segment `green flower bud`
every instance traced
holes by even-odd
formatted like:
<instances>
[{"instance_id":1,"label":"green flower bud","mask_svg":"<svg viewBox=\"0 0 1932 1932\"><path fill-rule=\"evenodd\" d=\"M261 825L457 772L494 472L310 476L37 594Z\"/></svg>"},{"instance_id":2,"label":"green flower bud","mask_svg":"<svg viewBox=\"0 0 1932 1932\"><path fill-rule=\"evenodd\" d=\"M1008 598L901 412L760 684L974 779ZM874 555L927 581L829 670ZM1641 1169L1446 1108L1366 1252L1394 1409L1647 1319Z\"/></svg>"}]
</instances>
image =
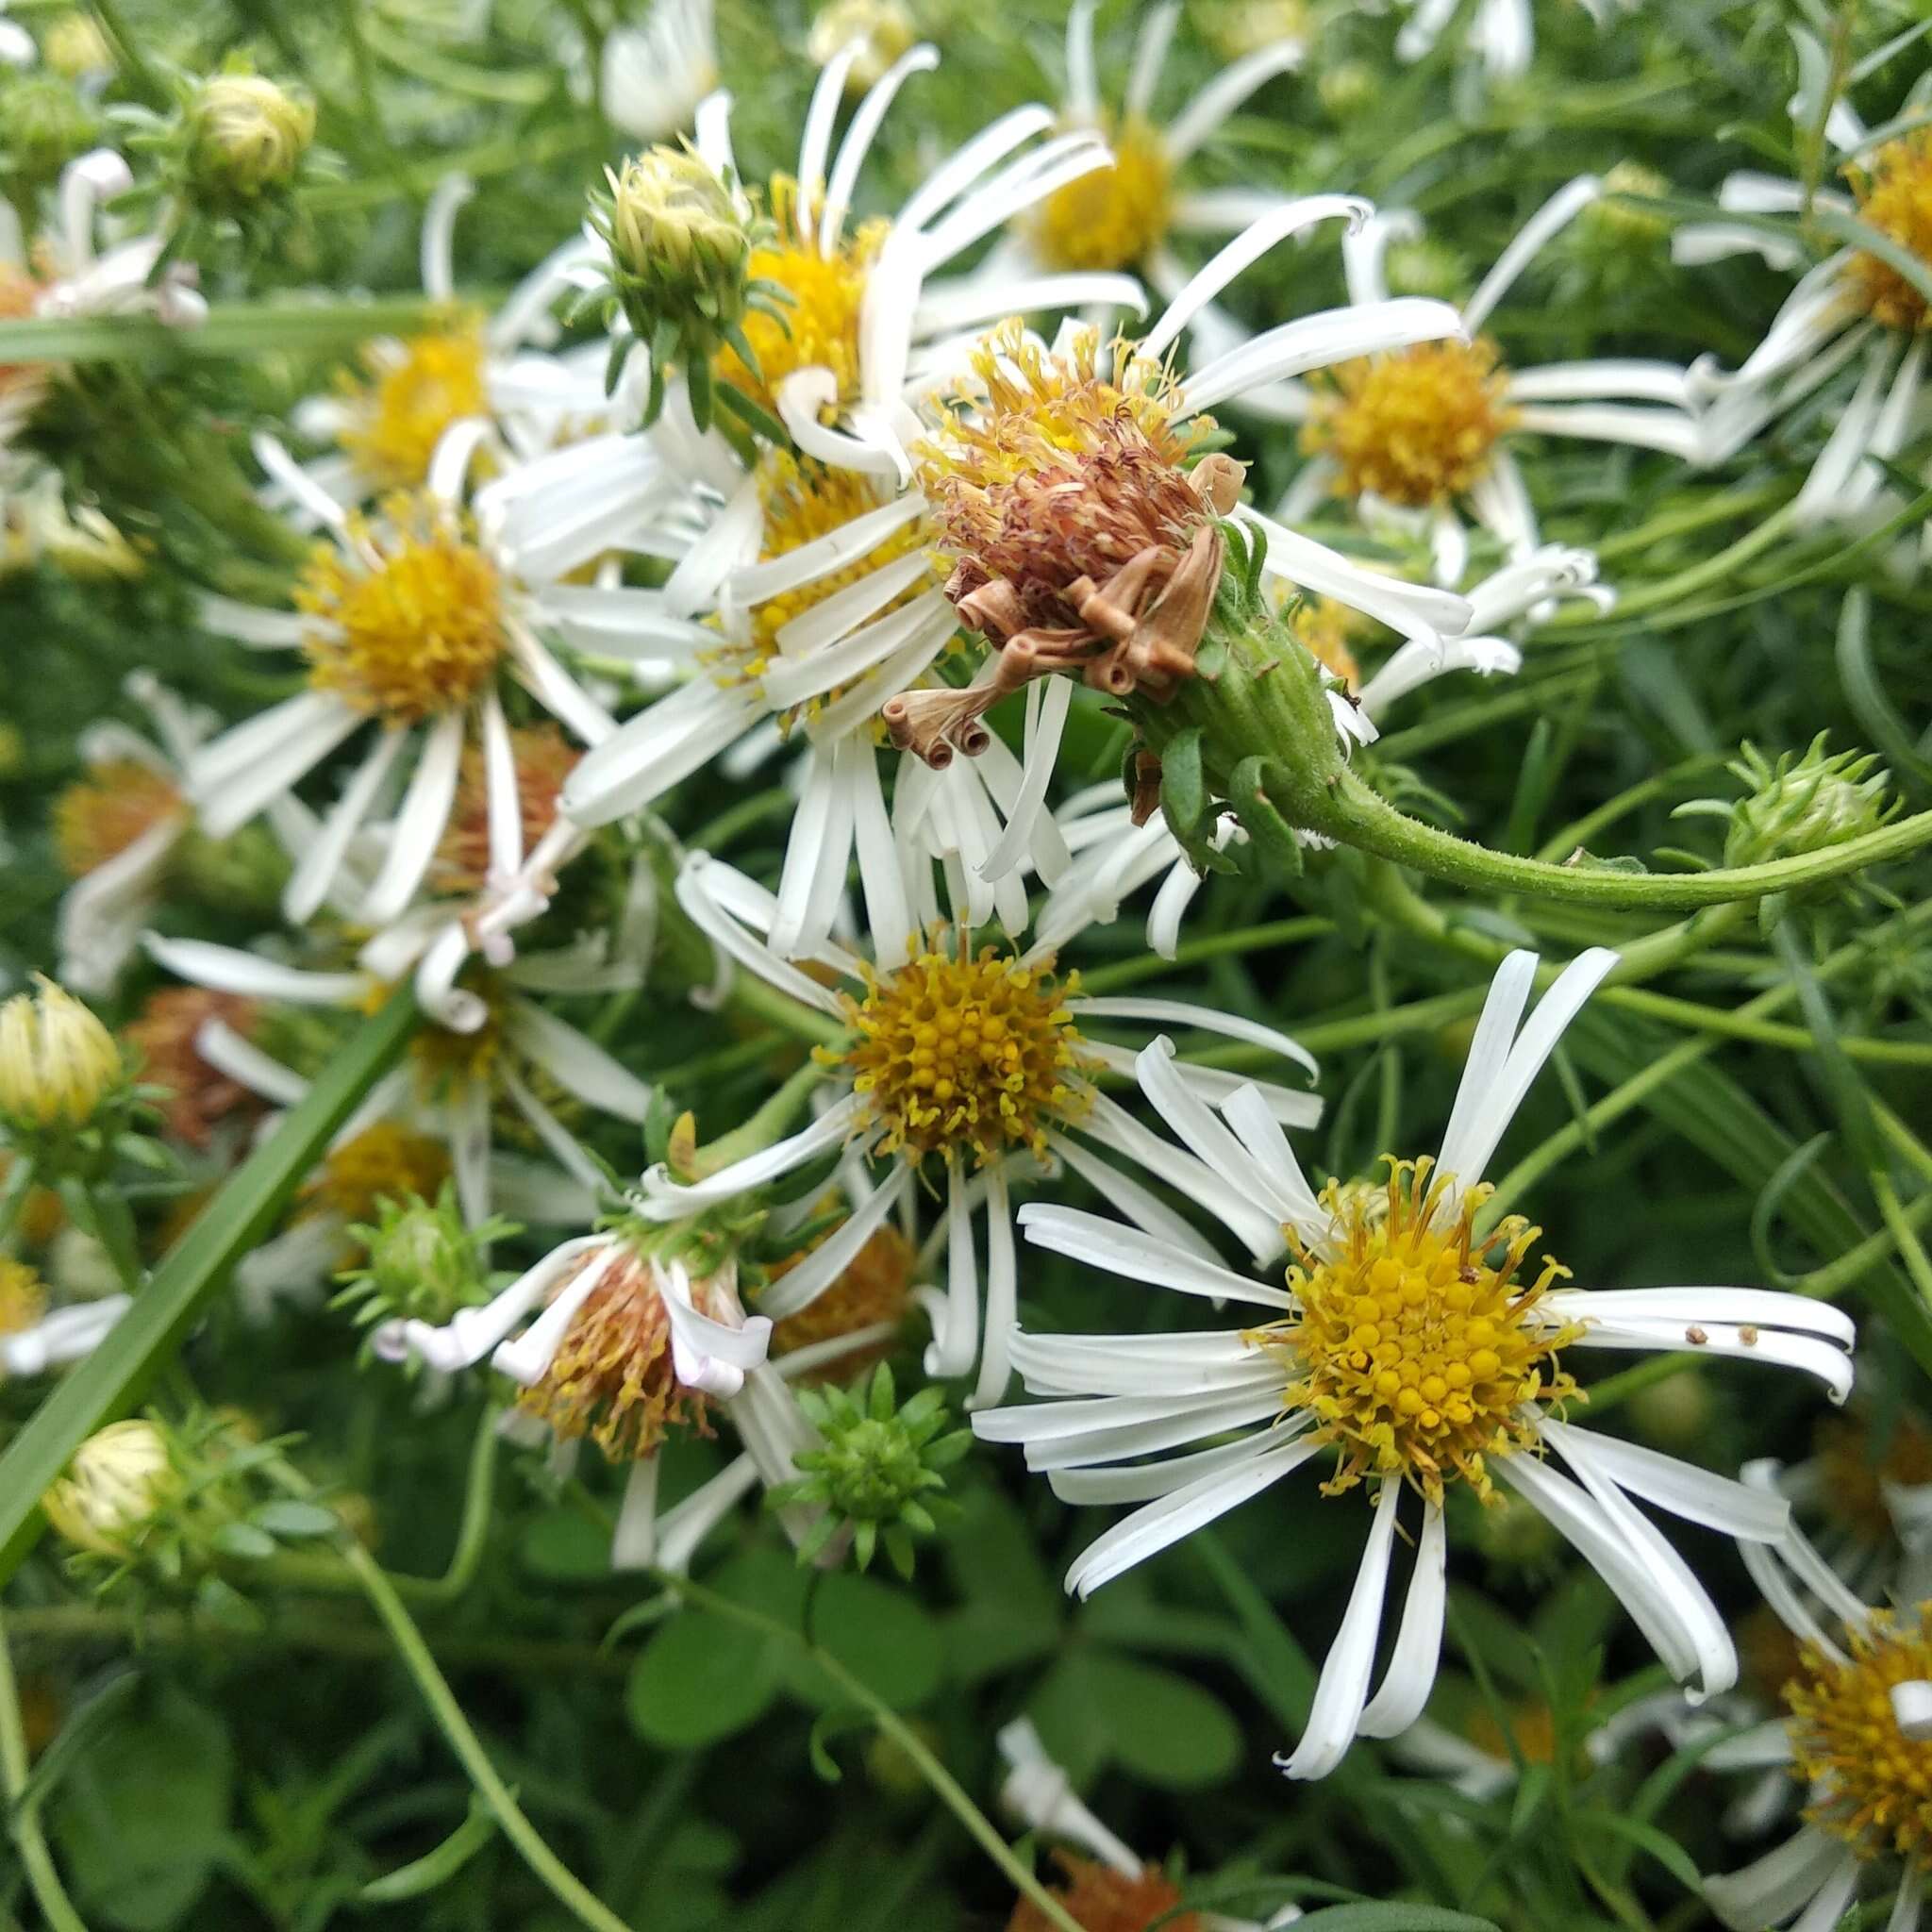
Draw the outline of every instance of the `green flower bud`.
<instances>
[{"instance_id":1,"label":"green flower bud","mask_svg":"<svg viewBox=\"0 0 1932 1932\"><path fill-rule=\"evenodd\" d=\"M1373 68L1361 61L1344 60L1324 67L1317 80L1317 93L1324 109L1331 119L1339 123L1350 120L1369 108L1380 91L1377 77Z\"/></svg>"},{"instance_id":2,"label":"green flower bud","mask_svg":"<svg viewBox=\"0 0 1932 1932\"><path fill-rule=\"evenodd\" d=\"M1430 296L1446 300L1457 300L1471 285L1468 264L1455 247L1427 236L1395 242L1388 251L1385 267L1388 285L1391 294Z\"/></svg>"},{"instance_id":3,"label":"green flower bud","mask_svg":"<svg viewBox=\"0 0 1932 1932\"><path fill-rule=\"evenodd\" d=\"M221 208L249 205L291 184L314 138L317 112L311 100L262 75L231 71L204 80L189 110L187 163L192 189Z\"/></svg>"},{"instance_id":4,"label":"green flower bud","mask_svg":"<svg viewBox=\"0 0 1932 1932\"><path fill-rule=\"evenodd\" d=\"M1641 164L1625 160L1610 168L1603 177L1604 196L1585 209L1579 227L1584 239L1616 246L1641 246L1657 242L1669 233L1669 218L1618 199L1624 194L1655 199L1669 195L1671 184L1664 175Z\"/></svg>"},{"instance_id":5,"label":"green flower bud","mask_svg":"<svg viewBox=\"0 0 1932 1932\"><path fill-rule=\"evenodd\" d=\"M1751 791L1741 801L1696 800L1677 808L1679 814L1716 813L1730 820L1724 846L1724 865L1741 867L1817 852L1847 841L1879 827L1897 810L1898 801L1886 799L1889 774L1874 755L1858 752L1827 754L1825 734L1820 734L1803 755L1785 753L1773 764L1754 746L1747 743L1727 769Z\"/></svg>"},{"instance_id":6,"label":"green flower bud","mask_svg":"<svg viewBox=\"0 0 1932 1932\"><path fill-rule=\"evenodd\" d=\"M115 64L113 53L98 22L91 14L77 10L64 14L50 23L42 34L42 52L48 67L71 81L111 72Z\"/></svg>"},{"instance_id":7,"label":"green flower bud","mask_svg":"<svg viewBox=\"0 0 1932 1932\"><path fill-rule=\"evenodd\" d=\"M98 118L70 80L54 72L37 70L13 75L0 92L0 149L18 176L28 182L51 183L65 164L92 145L98 136Z\"/></svg>"},{"instance_id":8,"label":"green flower bud","mask_svg":"<svg viewBox=\"0 0 1932 1932\"><path fill-rule=\"evenodd\" d=\"M867 1384L850 1392L835 1388L800 1391L799 1402L820 1431L824 1446L793 1457L804 1476L771 1490L767 1503L774 1507L802 1503L819 1505L824 1512L798 1550L801 1563L817 1557L842 1527L850 1526L858 1568L867 1570L881 1541L898 1574L909 1578L913 1568L913 1540L935 1532L938 1518L956 1507L945 1495L944 1470L965 1454L973 1438L967 1429L941 1434L949 1420L940 1391L928 1387L899 1407L891 1368L881 1362Z\"/></svg>"},{"instance_id":9,"label":"green flower bud","mask_svg":"<svg viewBox=\"0 0 1932 1932\"><path fill-rule=\"evenodd\" d=\"M367 1259L339 1277L346 1285L335 1306L357 1307L357 1324L366 1328L382 1320L400 1317L443 1325L462 1307L480 1305L491 1297L488 1253L491 1242L517 1233L515 1224L495 1219L473 1228L466 1225L452 1182L445 1182L433 1205L413 1194L402 1200L383 1199L377 1204L375 1224L353 1225L348 1231Z\"/></svg>"}]
</instances>

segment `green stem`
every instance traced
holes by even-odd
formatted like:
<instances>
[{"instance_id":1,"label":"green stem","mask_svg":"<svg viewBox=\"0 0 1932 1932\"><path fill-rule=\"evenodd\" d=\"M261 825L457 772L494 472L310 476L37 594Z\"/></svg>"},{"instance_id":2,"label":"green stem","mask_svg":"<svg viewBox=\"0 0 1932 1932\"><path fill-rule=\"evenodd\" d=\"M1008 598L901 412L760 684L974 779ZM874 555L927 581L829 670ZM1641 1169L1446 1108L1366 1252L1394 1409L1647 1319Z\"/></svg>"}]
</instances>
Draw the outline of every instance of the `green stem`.
<instances>
[{"instance_id":1,"label":"green stem","mask_svg":"<svg viewBox=\"0 0 1932 1932\"><path fill-rule=\"evenodd\" d=\"M846 1028L837 1020L800 1002L749 972L735 971L725 1004L734 1011L766 1023L809 1044L828 1044L845 1038Z\"/></svg>"},{"instance_id":2,"label":"green stem","mask_svg":"<svg viewBox=\"0 0 1932 1932\"><path fill-rule=\"evenodd\" d=\"M1607 562L1624 555L1643 555L1661 541L1767 508L1789 499L1793 493L1786 484L1711 494L1678 509L1663 512L1643 524L1612 536L1594 547L1599 562Z\"/></svg>"},{"instance_id":3,"label":"green stem","mask_svg":"<svg viewBox=\"0 0 1932 1932\"><path fill-rule=\"evenodd\" d=\"M38 1806L18 1803L28 1784L29 1763L8 1633L0 1623L0 1772L10 1814L10 1828L30 1890L52 1932L88 1932L87 1925L67 1896L41 1825Z\"/></svg>"},{"instance_id":4,"label":"green stem","mask_svg":"<svg viewBox=\"0 0 1932 1932\"><path fill-rule=\"evenodd\" d=\"M151 106L164 108L171 101L170 91L145 58L141 35L127 25L121 12L118 0L91 0L92 8L101 25L131 91Z\"/></svg>"},{"instance_id":5,"label":"green stem","mask_svg":"<svg viewBox=\"0 0 1932 1932\"><path fill-rule=\"evenodd\" d=\"M1613 908L1681 910L1744 901L1816 886L1860 869L1908 856L1932 841L1932 812L1917 813L1832 847L1754 865L1667 875L1558 865L1488 849L1407 817L1351 772L1342 772L1325 800L1315 801L1300 822L1318 832L1467 890L1513 893ZM1298 822L1291 801L1280 801L1291 824Z\"/></svg>"},{"instance_id":6,"label":"green stem","mask_svg":"<svg viewBox=\"0 0 1932 1932\"><path fill-rule=\"evenodd\" d=\"M157 352L206 358L258 356L270 349L323 350L387 334L404 334L428 327L446 313L445 307L420 296L394 296L358 301L295 302L281 300L221 305L192 329L173 328L137 314L0 321L0 360L8 363L51 361L66 363L130 359Z\"/></svg>"},{"instance_id":7,"label":"green stem","mask_svg":"<svg viewBox=\"0 0 1932 1932\"><path fill-rule=\"evenodd\" d=\"M408 1610L381 1566L357 1541L344 1535L341 1550L439 1728L505 1835L535 1874L566 1908L593 1932L632 1932L626 1923L608 1908L562 1863L517 1804L468 1721ZM267 1465L291 1493L313 1501L315 1491L291 1466L278 1461Z\"/></svg>"},{"instance_id":8,"label":"green stem","mask_svg":"<svg viewBox=\"0 0 1932 1932\"><path fill-rule=\"evenodd\" d=\"M1667 795L1688 779L1723 767L1725 761L1722 753L1706 753L1656 774L1624 791L1589 813L1559 829L1534 855L1541 859L1557 863L1634 809L1660 796Z\"/></svg>"},{"instance_id":9,"label":"green stem","mask_svg":"<svg viewBox=\"0 0 1932 1932\"><path fill-rule=\"evenodd\" d=\"M0 1585L16 1570L44 1526L38 1504L86 1436L134 1407L150 1378L225 1281L235 1263L261 1239L327 1141L401 1050L417 1021L413 998L406 988L365 1022L271 1137L234 1173L155 1272L131 1307L88 1358L58 1383L0 1457Z\"/></svg>"},{"instance_id":10,"label":"green stem","mask_svg":"<svg viewBox=\"0 0 1932 1932\"><path fill-rule=\"evenodd\" d=\"M1599 627L1605 621L1622 626L1630 619L1680 602L1688 593L1725 578L1739 566L1783 541L1797 521L1795 498L1724 550L1620 600L1608 621L1599 618L1588 605L1573 608L1574 613L1560 612L1543 627L1550 632Z\"/></svg>"},{"instance_id":11,"label":"green stem","mask_svg":"<svg viewBox=\"0 0 1932 1932\"><path fill-rule=\"evenodd\" d=\"M1871 1176L1871 1187L1886 1224L1895 1239L1901 1257L1915 1286L1928 1305L1932 1307L1932 1262L1912 1224L1908 1221L1890 1175L1881 1170Z\"/></svg>"},{"instance_id":12,"label":"green stem","mask_svg":"<svg viewBox=\"0 0 1932 1932\"><path fill-rule=\"evenodd\" d=\"M709 1611L756 1629L768 1638L794 1646L837 1685L911 1760L935 1793L1012 1882L1058 1932L1083 1932L1059 1901L1041 1885L910 1725L839 1659L799 1633L752 1608L676 1575L662 1574L659 1583Z\"/></svg>"}]
</instances>

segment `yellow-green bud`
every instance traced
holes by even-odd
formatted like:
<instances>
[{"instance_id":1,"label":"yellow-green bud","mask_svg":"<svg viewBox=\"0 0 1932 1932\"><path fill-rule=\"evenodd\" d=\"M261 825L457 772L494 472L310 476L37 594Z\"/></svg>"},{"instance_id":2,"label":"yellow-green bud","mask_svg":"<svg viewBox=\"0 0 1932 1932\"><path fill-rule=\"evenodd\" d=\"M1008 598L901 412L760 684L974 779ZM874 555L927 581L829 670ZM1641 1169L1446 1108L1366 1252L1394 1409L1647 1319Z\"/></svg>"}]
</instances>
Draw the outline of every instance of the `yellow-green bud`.
<instances>
[{"instance_id":1,"label":"yellow-green bud","mask_svg":"<svg viewBox=\"0 0 1932 1932\"><path fill-rule=\"evenodd\" d=\"M316 108L306 95L291 92L264 75L225 72L204 80L190 113L189 168L193 185L219 199L250 202L290 184L315 134Z\"/></svg>"},{"instance_id":2,"label":"yellow-green bud","mask_svg":"<svg viewBox=\"0 0 1932 1932\"><path fill-rule=\"evenodd\" d=\"M821 68L853 40L862 40L865 46L848 72L847 92L862 91L873 86L913 43L916 29L906 8L895 0L828 0L813 19L808 44L811 60Z\"/></svg>"},{"instance_id":3,"label":"yellow-green bud","mask_svg":"<svg viewBox=\"0 0 1932 1932\"><path fill-rule=\"evenodd\" d=\"M641 285L664 307L691 307L710 320L740 306L752 248L746 221L725 185L694 152L660 144L627 161L620 175L606 170L610 194L608 239L618 274Z\"/></svg>"},{"instance_id":4,"label":"yellow-green bud","mask_svg":"<svg viewBox=\"0 0 1932 1932\"><path fill-rule=\"evenodd\" d=\"M1323 68L1317 81L1317 92L1323 108L1331 119L1339 122L1347 120L1365 110L1376 97L1378 91L1377 77L1370 66L1362 61L1343 60Z\"/></svg>"},{"instance_id":5,"label":"yellow-green bud","mask_svg":"<svg viewBox=\"0 0 1932 1932\"><path fill-rule=\"evenodd\" d=\"M22 1128L76 1127L87 1124L125 1077L121 1053L108 1030L90 1008L53 982L41 977L37 993L19 993L0 1006L0 1117Z\"/></svg>"},{"instance_id":6,"label":"yellow-green bud","mask_svg":"<svg viewBox=\"0 0 1932 1932\"><path fill-rule=\"evenodd\" d=\"M1585 210L1583 221L1586 235L1607 243L1635 244L1657 242L1669 231L1667 217L1619 199L1626 194L1654 200L1670 194L1670 182L1661 174L1639 163L1624 160L1611 167L1603 177L1604 195Z\"/></svg>"},{"instance_id":7,"label":"yellow-green bud","mask_svg":"<svg viewBox=\"0 0 1932 1932\"><path fill-rule=\"evenodd\" d=\"M115 65L113 53L98 22L89 13L74 10L50 23L42 35L42 51L47 66L72 81L109 72Z\"/></svg>"},{"instance_id":8,"label":"yellow-green bud","mask_svg":"<svg viewBox=\"0 0 1932 1932\"><path fill-rule=\"evenodd\" d=\"M1304 0L1232 0L1211 9L1203 26L1216 52L1224 59L1232 61L1261 51L1284 41L1307 41L1309 37L1308 9Z\"/></svg>"},{"instance_id":9,"label":"yellow-green bud","mask_svg":"<svg viewBox=\"0 0 1932 1932\"><path fill-rule=\"evenodd\" d=\"M1467 268L1457 251L1427 235L1394 242L1388 251L1385 263L1388 285L1392 294L1420 295L1453 301L1470 286Z\"/></svg>"},{"instance_id":10,"label":"yellow-green bud","mask_svg":"<svg viewBox=\"0 0 1932 1932\"><path fill-rule=\"evenodd\" d=\"M1801 757L1788 753L1773 763L1748 743L1728 769L1754 791L1728 808L1730 822L1724 847L1724 864L1739 867L1817 852L1844 842L1881 826L1896 808L1896 800L1888 800L1889 774L1873 755L1854 752L1828 755L1822 733Z\"/></svg>"},{"instance_id":11,"label":"yellow-green bud","mask_svg":"<svg viewBox=\"0 0 1932 1932\"><path fill-rule=\"evenodd\" d=\"M153 1519L174 1484L169 1448L159 1430L148 1421L134 1419L113 1424L87 1439L75 1452L67 1473L43 1495L42 1506L54 1531L74 1547L108 1556L123 1556Z\"/></svg>"}]
</instances>

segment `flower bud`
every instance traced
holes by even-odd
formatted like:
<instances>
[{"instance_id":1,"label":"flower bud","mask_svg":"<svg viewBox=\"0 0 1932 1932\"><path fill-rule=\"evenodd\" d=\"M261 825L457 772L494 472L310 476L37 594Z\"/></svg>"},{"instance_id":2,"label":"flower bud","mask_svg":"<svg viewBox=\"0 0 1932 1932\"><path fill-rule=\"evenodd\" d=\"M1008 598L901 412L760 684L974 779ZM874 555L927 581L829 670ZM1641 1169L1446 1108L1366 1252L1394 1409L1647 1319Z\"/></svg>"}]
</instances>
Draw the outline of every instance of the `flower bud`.
<instances>
[{"instance_id":1,"label":"flower bud","mask_svg":"<svg viewBox=\"0 0 1932 1932\"><path fill-rule=\"evenodd\" d=\"M42 1502L51 1525L61 1538L76 1548L113 1557L125 1555L156 1514L175 1484L169 1450L161 1432L149 1421L134 1419L111 1424L82 1441L65 1474L46 1493Z\"/></svg>"},{"instance_id":2,"label":"flower bud","mask_svg":"<svg viewBox=\"0 0 1932 1932\"><path fill-rule=\"evenodd\" d=\"M1309 37L1308 8L1304 0L1225 0L1202 22L1208 37L1221 58L1230 62L1261 52L1286 41L1306 42Z\"/></svg>"},{"instance_id":3,"label":"flower bud","mask_svg":"<svg viewBox=\"0 0 1932 1932\"><path fill-rule=\"evenodd\" d=\"M38 992L17 994L0 1006L0 1115L18 1129L77 1127L86 1124L125 1078L121 1054L110 1033L90 1008L50 980L40 978Z\"/></svg>"},{"instance_id":4,"label":"flower bud","mask_svg":"<svg viewBox=\"0 0 1932 1932\"><path fill-rule=\"evenodd\" d=\"M1897 808L1897 800L1887 801L1889 774L1873 755L1857 752L1827 754L1824 733L1801 755L1786 753L1773 764L1754 746L1746 745L1728 770L1751 790L1749 795L1724 808L1730 821L1724 846L1724 864L1737 868L1822 851L1878 828ZM1700 801L1679 810L1709 810L1709 801Z\"/></svg>"},{"instance_id":5,"label":"flower bud","mask_svg":"<svg viewBox=\"0 0 1932 1932\"><path fill-rule=\"evenodd\" d=\"M1324 110L1332 121L1344 122L1365 111L1377 99L1380 83L1374 70L1364 61L1343 60L1323 68L1317 81L1317 94Z\"/></svg>"},{"instance_id":6,"label":"flower bud","mask_svg":"<svg viewBox=\"0 0 1932 1932\"><path fill-rule=\"evenodd\" d=\"M226 72L205 80L190 110L188 167L194 187L221 204L251 203L290 184L316 132L316 111L312 102L260 75Z\"/></svg>"},{"instance_id":7,"label":"flower bud","mask_svg":"<svg viewBox=\"0 0 1932 1932\"><path fill-rule=\"evenodd\" d=\"M645 317L652 327L660 318L721 327L736 322L744 309L752 241L747 218L722 179L692 151L660 144L627 161L619 175L605 171L610 193L598 224L610 251L614 280L635 326Z\"/></svg>"},{"instance_id":8,"label":"flower bud","mask_svg":"<svg viewBox=\"0 0 1932 1932\"><path fill-rule=\"evenodd\" d=\"M846 83L848 92L870 89L912 44L915 35L912 20L898 0L828 0L813 19L808 44L810 59L821 68L855 39L864 42L863 48L849 71Z\"/></svg>"},{"instance_id":9,"label":"flower bud","mask_svg":"<svg viewBox=\"0 0 1932 1932\"><path fill-rule=\"evenodd\" d=\"M94 143L99 130L96 116L70 80L51 72L36 71L11 75L0 90L0 148L13 173L24 181L51 183L68 162Z\"/></svg>"},{"instance_id":10,"label":"flower bud","mask_svg":"<svg viewBox=\"0 0 1932 1932\"><path fill-rule=\"evenodd\" d=\"M1669 218L1651 210L1632 206L1619 197L1626 195L1654 199L1669 195L1672 185L1660 173L1628 159L1612 166L1603 176L1604 195L1585 208L1580 225L1584 238L1608 245L1628 246L1656 242L1669 233Z\"/></svg>"},{"instance_id":11,"label":"flower bud","mask_svg":"<svg viewBox=\"0 0 1932 1932\"><path fill-rule=\"evenodd\" d=\"M47 66L65 78L75 81L109 73L115 66L114 55L99 24L89 12L77 10L64 14L50 23L42 35L42 48Z\"/></svg>"}]
</instances>

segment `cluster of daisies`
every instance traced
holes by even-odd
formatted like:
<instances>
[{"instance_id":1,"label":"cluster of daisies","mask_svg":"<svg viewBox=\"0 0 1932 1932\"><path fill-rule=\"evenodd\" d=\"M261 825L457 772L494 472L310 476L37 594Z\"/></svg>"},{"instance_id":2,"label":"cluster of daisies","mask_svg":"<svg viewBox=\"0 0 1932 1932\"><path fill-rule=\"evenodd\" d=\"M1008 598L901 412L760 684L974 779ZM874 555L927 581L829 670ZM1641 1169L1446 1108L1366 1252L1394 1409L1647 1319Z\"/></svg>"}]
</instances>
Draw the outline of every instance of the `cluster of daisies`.
<instances>
[{"instance_id":1,"label":"cluster of daisies","mask_svg":"<svg viewBox=\"0 0 1932 1932\"><path fill-rule=\"evenodd\" d=\"M940 64L934 46L827 37L791 167L760 182L741 173L702 6L671 0L605 47L604 110L642 143L595 210L487 313L463 298L463 241L492 192L451 176L427 197L420 248L437 327L368 344L355 371L252 440L258 498L295 560L275 594L199 593L199 625L273 699L219 718L136 670L126 713L87 733L86 775L58 800L60 983L106 1000L139 963L166 976L126 1032L130 1066L210 1180L302 1100L358 1022L407 987L420 1027L323 1153L291 1219L242 1263L240 1292L256 1320L358 1271L408 1209L475 1266L362 1271L369 1351L441 1397L470 1370L510 1384L509 1427L565 1461L587 1443L625 1473L615 1563L675 1572L758 1490L809 1559L840 1561L851 1532L803 1476L825 1445L808 1386L856 1376L917 1326L925 1368L1064 1502L1117 1511L1065 1578L1083 1596L1289 1479L1263 1507L1355 1512L1362 1554L1286 1775L1323 1778L1357 1740L1421 1732L1443 1642L1453 1491L1533 1509L1595 1570L1691 1701L1732 1712L1740 1669L1731 1629L1657 1515L1733 1539L1767 1601L1806 1647L1780 1717L1737 1716L1709 1761L1793 1767L1811 1791L1802 1830L1709 1895L1731 1925L1836 1926L1868 1870L1903 1859L1892 1932L1917 1926L1932 1847L1932 1638L1912 1610L1873 1609L1793 1524L1799 1474L1721 1474L1584 1425L1591 1368L1607 1354L1698 1351L1851 1391L1853 1324L1828 1302L1757 1287L1579 1285L1490 1179L1514 1116L1617 954L1507 955L1487 992L1446 1124L1409 1123L1375 1174L1310 1177L1296 1141L1323 1118L1318 1062L1290 1033L1209 1004L1081 980L1081 940L1147 887L1147 946L1171 960L1215 879L1163 812L1152 755L1096 788L1061 755L1075 708L1173 703L1200 675L1228 577L1244 575L1278 648L1309 656L1344 755L1429 679L1511 675L1531 634L1569 602L1613 603L1591 550L1544 541L1518 456L1533 440L1623 445L1700 471L1773 434L1813 437L1797 518L1873 528L1902 505L1897 459L1923 417L1932 142L1910 101L1874 133L1840 99L1825 187L1741 173L1670 245L1687 268L1753 249L1794 282L1747 358L1505 364L1488 328L1569 227L1631 200L1613 175L1578 177L1543 200L1459 302L1390 292L1390 254L1424 238L1420 215L1351 195L1193 185L1191 165L1226 119L1304 57L1292 36L1249 47L1190 101L1163 85L1180 7L1146 7L1122 89L1103 84L1093 0L1071 8L1061 98L998 112L882 214L867 163L896 108ZM132 176L109 148L70 163L32 235L0 229L5 313L201 320L192 266L113 204ZM622 1018L672 994L774 1023L802 1048L746 1119L674 1119L625 1058ZM0 1092L24 1206L34 1137L75 1127L107 1073L75 1003L52 986L0 1010ZM1024 1723L1005 1736L1014 1808L1087 1857L1077 1882L1171 1909L1163 1879L1085 1809ZM782 862L764 879L674 838L657 811L699 774L741 787L764 771L789 796ZM0 1359L25 1376L84 1358L140 1291L49 1301L14 1260L0 1262ZM163 915L183 870L244 839L277 884L280 924L249 947L184 935ZM29 435L57 374L0 368L0 446L10 517L44 487ZM1263 260L1338 254L1346 303L1254 320L1241 278ZM1073 1261L1120 1319L1090 1334L1025 1324L1029 1259ZM722 1426L734 1452L720 1474L660 1509L662 1444ZM1280 501L1257 506L1241 448L1255 424L1287 425L1302 460ZM1527 60L1528 8L1483 1L1466 24L1497 75ZM1834 209L1889 242L1814 257L1812 210ZM487 1264L508 1222L548 1231L541 1259L511 1277ZM1425 53L1455 10L1423 0L1401 26L1401 57ZM1824 51L1805 41L1793 125L1810 125ZM643 1172L615 1174L598 1148L642 1144ZM1208 828L1215 855L1250 837L1232 813Z\"/></svg>"}]
</instances>

